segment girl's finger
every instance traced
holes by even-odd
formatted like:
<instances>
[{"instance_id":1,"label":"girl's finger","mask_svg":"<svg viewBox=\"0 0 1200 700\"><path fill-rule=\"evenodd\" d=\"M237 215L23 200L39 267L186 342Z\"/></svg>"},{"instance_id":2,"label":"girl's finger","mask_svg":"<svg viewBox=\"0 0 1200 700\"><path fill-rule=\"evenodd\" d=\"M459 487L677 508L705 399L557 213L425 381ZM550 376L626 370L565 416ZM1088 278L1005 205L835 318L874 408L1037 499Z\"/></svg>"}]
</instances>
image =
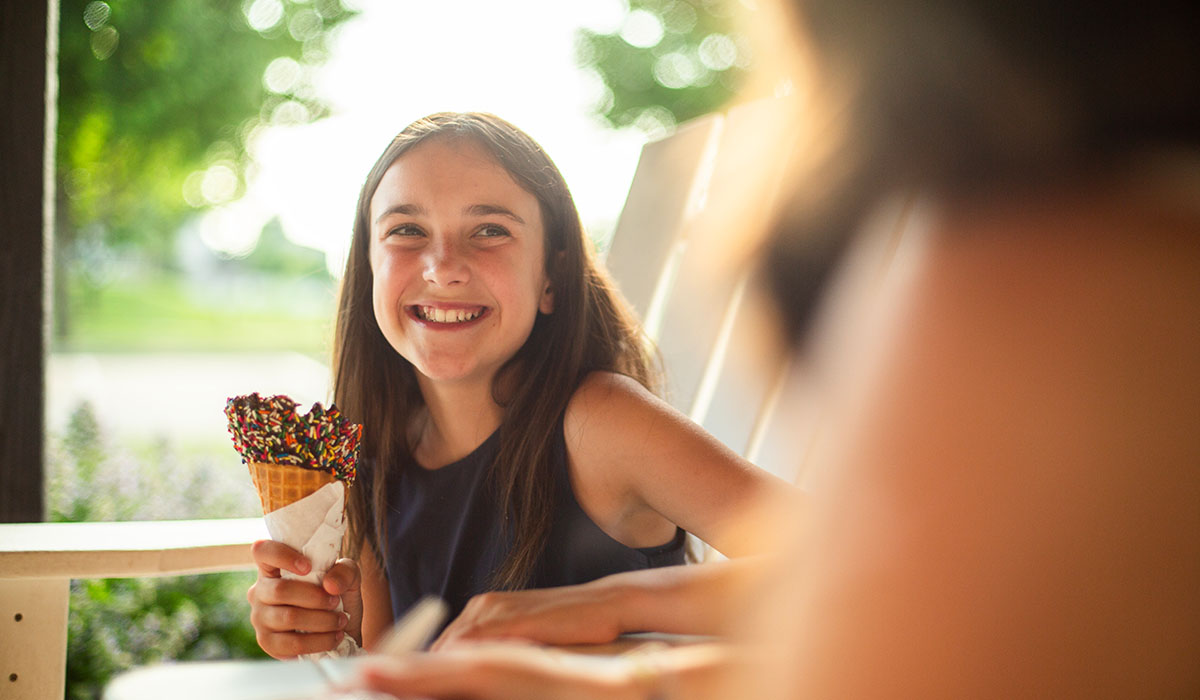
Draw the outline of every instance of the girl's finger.
<instances>
[{"instance_id":1,"label":"girl's finger","mask_svg":"<svg viewBox=\"0 0 1200 700\"><path fill-rule=\"evenodd\" d=\"M284 633L262 632L258 633L258 641L262 649L271 656L278 659L289 659L304 654L315 653L334 649L340 642L344 635L341 631L334 633Z\"/></svg>"},{"instance_id":2,"label":"girl's finger","mask_svg":"<svg viewBox=\"0 0 1200 700\"><path fill-rule=\"evenodd\" d=\"M320 586L302 581L274 578L257 581L254 587L256 603L267 605L282 605L326 611L335 609L339 601L338 597L326 593Z\"/></svg>"},{"instance_id":3,"label":"girl's finger","mask_svg":"<svg viewBox=\"0 0 1200 700\"><path fill-rule=\"evenodd\" d=\"M275 632L335 633L345 628L349 616L342 612L313 610L291 606L265 606L256 617L266 631Z\"/></svg>"},{"instance_id":4,"label":"girl's finger","mask_svg":"<svg viewBox=\"0 0 1200 700\"><path fill-rule=\"evenodd\" d=\"M354 560L344 558L339 560L326 573L322 581L322 587L331 594L338 595L348 592L357 592L361 585L361 575L358 565Z\"/></svg>"},{"instance_id":5,"label":"girl's finger","mask_svg":"<svg viewBox=\"0 0 1200 700\"><path fill-rule=\"evenodd\" d=\"M299 575L306 575L311 569L311 564L300 552L282 543L269 540L258 540L251 545L251 553L259 569L260 575L273 578L278 577L280 570L286 570Z\"/></svg>"}]
</instances>

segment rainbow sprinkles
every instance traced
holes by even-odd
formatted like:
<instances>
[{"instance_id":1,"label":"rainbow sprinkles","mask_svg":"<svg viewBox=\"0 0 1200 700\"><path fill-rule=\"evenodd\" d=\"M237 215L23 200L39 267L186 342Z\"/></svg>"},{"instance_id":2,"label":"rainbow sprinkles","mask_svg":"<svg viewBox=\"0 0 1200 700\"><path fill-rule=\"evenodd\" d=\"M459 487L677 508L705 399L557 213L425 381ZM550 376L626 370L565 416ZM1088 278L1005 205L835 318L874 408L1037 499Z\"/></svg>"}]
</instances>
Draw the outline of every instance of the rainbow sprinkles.
<instances>
[{"instance_id":1,"label":"rainbow sprinkles","mask_svg":"<svg viewBox=\"0 0 1200 700\"><path fill-rule=\"evenodd\" d=\"M362 426L348 421L332 403L327 410L315 402L307 414L301 415L296 412L297 403L284 395L262 398L256 393L228 398L225 413L235 448L246 463L268 463L289 465L328 473L347 484L354 481Z\"/></svg>"}]
</instances>

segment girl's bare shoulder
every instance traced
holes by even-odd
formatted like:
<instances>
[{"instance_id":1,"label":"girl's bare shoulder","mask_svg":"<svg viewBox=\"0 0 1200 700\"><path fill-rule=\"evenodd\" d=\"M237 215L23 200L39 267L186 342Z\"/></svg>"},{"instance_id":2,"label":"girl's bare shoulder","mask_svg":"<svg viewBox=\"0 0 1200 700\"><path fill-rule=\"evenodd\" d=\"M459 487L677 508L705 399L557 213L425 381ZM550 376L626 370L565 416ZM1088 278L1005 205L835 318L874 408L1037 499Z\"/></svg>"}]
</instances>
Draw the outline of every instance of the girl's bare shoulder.
<instances>
[{"instance_id":1,"label":"girl's bare shoulder","mask_svg":"<svg viewBox=\"0 0 1200 700\"><path fill-rule=\"evenodd\" d=\"M683 426L687 423L685 418L633 378L614 372L596 371L587 375L573 394L567 408L563 428L569 446L607 446L614 449L651 439ZM609 444L616 440L622 444Z\"/></svg>"}]
</instances>

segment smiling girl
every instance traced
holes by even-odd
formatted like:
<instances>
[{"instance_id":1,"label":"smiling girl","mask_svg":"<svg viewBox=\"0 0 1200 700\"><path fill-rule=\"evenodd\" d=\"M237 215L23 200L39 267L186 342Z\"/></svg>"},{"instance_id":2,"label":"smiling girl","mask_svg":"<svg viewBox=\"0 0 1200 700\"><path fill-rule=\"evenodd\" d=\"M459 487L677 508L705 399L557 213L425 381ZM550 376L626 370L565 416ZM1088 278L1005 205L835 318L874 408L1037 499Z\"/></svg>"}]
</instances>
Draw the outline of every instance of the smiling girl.
<instances>
[{"instance_id":1,"label":"smiling girl","mask_svg":"<svg viewBox=\"0 0 1200 700\"><path fill-rule=\"evenodd\" d=\"M612 573L683 563L686 530L731 557L752 551L747 522L760 503L791 492L784 483L747 463L655 396L658 377L634 316L595 261L564 179L543 150L524 133L494 115L474 114L435 114L410 125L394 139L369 173L361 193L339 308L334 369L336 402L348 418L363 424L361 477L348 502L350 559L338 563L320 586L279 579L281 569L304 573L309 565L296 551L267 540L254 545L260 577L249 593L253 623L263 650L279 658L334 648L347 633L368 649L393 619L426 594L442 597L456 615L473 596L489 591L583 583Z\"/></svg>"}]
</instances>

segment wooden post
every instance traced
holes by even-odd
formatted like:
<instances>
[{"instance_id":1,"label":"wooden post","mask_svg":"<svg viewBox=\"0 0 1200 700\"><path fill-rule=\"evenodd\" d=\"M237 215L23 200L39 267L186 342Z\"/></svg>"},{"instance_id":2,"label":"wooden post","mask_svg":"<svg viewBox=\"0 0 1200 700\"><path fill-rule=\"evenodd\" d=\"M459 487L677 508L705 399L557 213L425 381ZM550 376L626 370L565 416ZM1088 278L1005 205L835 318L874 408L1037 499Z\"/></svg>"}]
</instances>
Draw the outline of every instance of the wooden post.
<instances>
[{"instance_id":1,"label":"wooden post","mask_svg":"<svg viewBox=\"0 0 1200 700\"><path fill-rule=\"evenodd\" d=\"M57 0L24 0L0 3L0 125L0 349L0 467L0 522L32 522L44 520L44 416L46 333L48 314L49 249L54 189L53 162L56 96Z\"/></svg>"},{"instance_id":2,"label":"wooden post","mask_svg":"<svg viewBox=\"0 0 1200 700\"><path fill-rule=\"evenodd\" d=\"M55 700L64 697L65 683L69 578L0 579L0 688L0 697L13 700Z\"/></svg>"}]
</instances>

